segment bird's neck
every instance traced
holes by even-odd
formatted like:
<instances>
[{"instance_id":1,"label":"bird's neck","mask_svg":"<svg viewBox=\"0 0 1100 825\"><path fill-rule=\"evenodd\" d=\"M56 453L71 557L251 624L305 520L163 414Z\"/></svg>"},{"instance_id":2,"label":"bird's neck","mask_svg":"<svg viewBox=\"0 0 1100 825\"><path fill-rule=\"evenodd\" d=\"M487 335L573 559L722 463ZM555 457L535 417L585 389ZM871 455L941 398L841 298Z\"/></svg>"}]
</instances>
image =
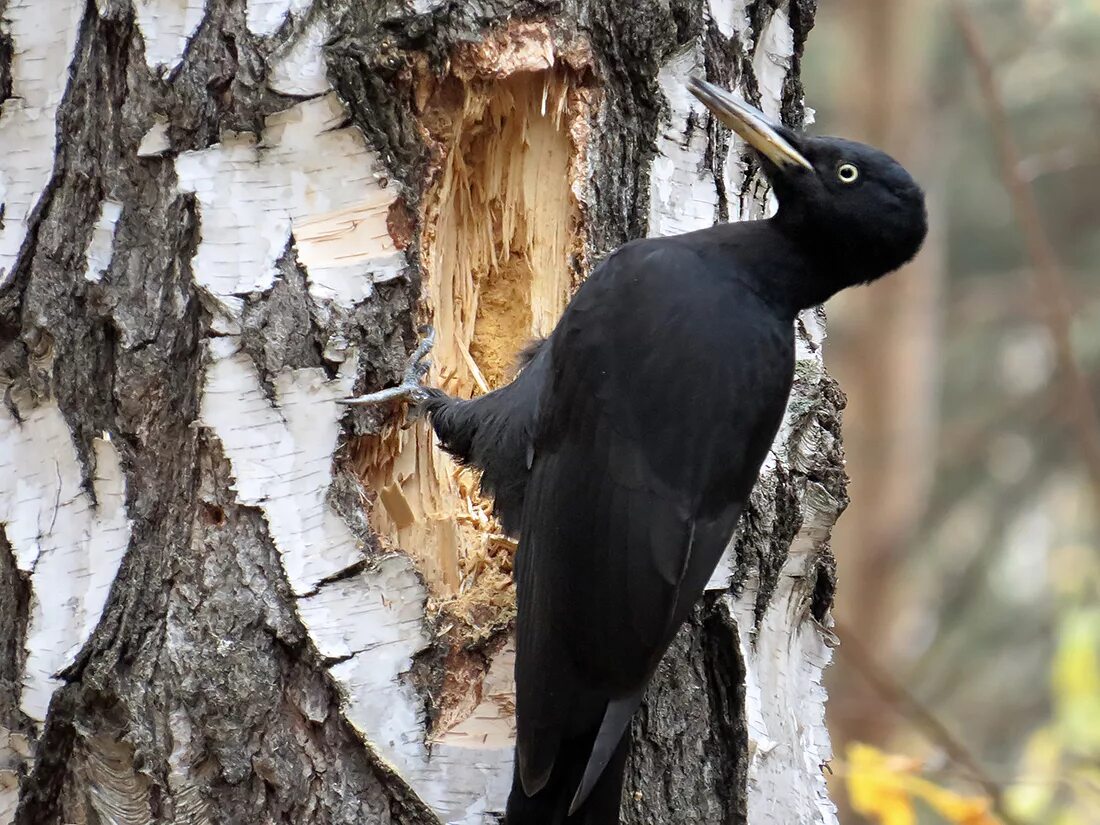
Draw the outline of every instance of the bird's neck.
<instances>
[{"instance_id":1,"label":"bird's neck","mask_svg":"<svg viewBox=\"0 0 1100 825\"><path fill-rule=\"evenodd\" d=\"M800 311L821 304L846 285L851 275L836 268L837 255L834 250L807 245L789 232L774 218L764 220L726 224L714 228L722 234L722 246L728 246L736 264L736 277L781 315L793 319Z\"/></svg>"},{"instance_id":2,"label":"bird's neck","mask_svg":"<svg viewBox=\"0 0 1100 825\"><path fill-rule=\"evenodd\" d=\"M794 281L788 285L802 309L822 303L845 288L871 282L893 271L907 261L919 247L925 231L918 225L901 225L889 215L883 215L877 222L832 220L817 214L806 214L796 207L785 210L781 207L779 212L768 220L774 234L794 248L794 255L803 261L803 265L789 274Z\"/></svg>"}]
</instances>

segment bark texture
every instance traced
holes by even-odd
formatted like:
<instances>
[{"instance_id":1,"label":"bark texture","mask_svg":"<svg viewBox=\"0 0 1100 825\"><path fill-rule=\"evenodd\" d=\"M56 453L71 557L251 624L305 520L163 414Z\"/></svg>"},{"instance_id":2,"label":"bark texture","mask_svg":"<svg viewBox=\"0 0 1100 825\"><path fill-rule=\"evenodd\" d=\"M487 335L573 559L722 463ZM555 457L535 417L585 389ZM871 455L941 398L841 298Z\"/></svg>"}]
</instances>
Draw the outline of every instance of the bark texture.
<instances>
[{"instance_id":1,"label":"bark texture","mask_svg":"<svg viewBox=\"0 0 1100 825\"><path fill-rule=\"evenodd\" d=\"M803 115L798 60L815 11L810 0L654 0L617 4L592 1L94 0L0 0L0 202L0 823L476 823L494 821L510 782L509 546L494 533L490 511L416 427L396 427L398 411L348 412L334 400L394 381L425 317L443 331L433 381L470 393L502 380L502 361L525 335L546 331L572 287L602 255L634 236L681 231L762 213L766 192L741 147L715 128L682 86L687 73L707 73L797 125ZM809 311L800 320L798 373L791 408L742 527L705 600L663 664L638 720L623 817L627 823L832 823L820 769L829 754L821 689L834 577L827 536L845 500L837 421L841 397L821 367L822 315Z\"/></svg>"}]
</instances>

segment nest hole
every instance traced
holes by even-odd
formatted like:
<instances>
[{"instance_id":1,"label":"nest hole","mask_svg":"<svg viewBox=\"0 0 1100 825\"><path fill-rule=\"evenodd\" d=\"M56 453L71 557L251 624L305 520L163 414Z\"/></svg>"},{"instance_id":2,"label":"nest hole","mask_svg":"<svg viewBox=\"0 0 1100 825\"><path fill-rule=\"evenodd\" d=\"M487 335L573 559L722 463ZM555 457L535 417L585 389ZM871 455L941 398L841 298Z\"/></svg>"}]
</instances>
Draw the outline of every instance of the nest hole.
<instances>
[{"instance_id":1,"label":"nest hole","mask_svg":"<svg viewBox=\"0 0 1100 825\"><path fill-rule=\"evenodd\" d=\"M465 72L422 83L422 123L436 154L433 175L419 214L424 314L437 330L430 381L456 397L473 397L508 383L517 357L530 340L550 333L574 289L575 262L583 257L582 222L574 185L583 173L586 96L575 71L560 63L544 71L519 70L510 74ZM460 467L438 448L426 421L354 444L353 456L372 501L371 524L382 540L414 557L430 588L432 609L446 614L441 626L471 644L507 626L515 612L511 577L514 544L501 534L489 501L480 497L475 472Z\"/></svg>"}]
</instances>

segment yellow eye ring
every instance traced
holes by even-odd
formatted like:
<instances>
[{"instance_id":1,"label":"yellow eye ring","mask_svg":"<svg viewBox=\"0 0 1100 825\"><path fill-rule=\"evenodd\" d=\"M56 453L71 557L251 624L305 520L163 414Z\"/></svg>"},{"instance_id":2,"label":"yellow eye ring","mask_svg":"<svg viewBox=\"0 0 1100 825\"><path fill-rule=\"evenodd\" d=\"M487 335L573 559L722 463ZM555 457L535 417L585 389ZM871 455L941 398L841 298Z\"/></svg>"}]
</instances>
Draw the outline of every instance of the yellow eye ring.
<instances>
[{"instance_id":1,"label":"yellow eye ring","mask_svg":"<svg viewBox=\"0 0 1100 825\"><path fill-rule=\"evenodd\" d=\"M842 183L851 184L855 182L859 176L859 170L855 165L846 162L840 164L837 168L837 177Z\"/></svg>"}]
</instances>

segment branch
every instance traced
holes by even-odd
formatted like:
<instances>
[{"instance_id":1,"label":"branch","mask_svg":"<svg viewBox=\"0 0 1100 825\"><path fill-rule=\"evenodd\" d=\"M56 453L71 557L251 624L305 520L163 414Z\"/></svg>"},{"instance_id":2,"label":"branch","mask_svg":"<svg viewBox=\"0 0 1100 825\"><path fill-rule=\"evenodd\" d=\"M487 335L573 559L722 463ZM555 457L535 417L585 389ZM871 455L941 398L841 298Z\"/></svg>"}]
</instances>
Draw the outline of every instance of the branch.
<instances>
[{"instance_id":1,"label":"branch","mask_svg":"<svg viewBox=\"0 0 1100 825\"><path fill-rule=\"evenodd\" d=\"M1012 134L1006 110L998 88L993 68L973 18L961 0L951 0L950 10L955 23L962 36L979 84L997 149L1002 180L1008 192L1032 267L1036 290L1044 304L1043 317L1054 346L1056 359L1082 460L1090 476L1094 495L1100 504L1100 417L1084 376L1075 357L1072 341L1072 316L1065 277L1053 245L1043 223L1033 189L1021 173L1020 154Z\"/></svg>"}]
</instances>

